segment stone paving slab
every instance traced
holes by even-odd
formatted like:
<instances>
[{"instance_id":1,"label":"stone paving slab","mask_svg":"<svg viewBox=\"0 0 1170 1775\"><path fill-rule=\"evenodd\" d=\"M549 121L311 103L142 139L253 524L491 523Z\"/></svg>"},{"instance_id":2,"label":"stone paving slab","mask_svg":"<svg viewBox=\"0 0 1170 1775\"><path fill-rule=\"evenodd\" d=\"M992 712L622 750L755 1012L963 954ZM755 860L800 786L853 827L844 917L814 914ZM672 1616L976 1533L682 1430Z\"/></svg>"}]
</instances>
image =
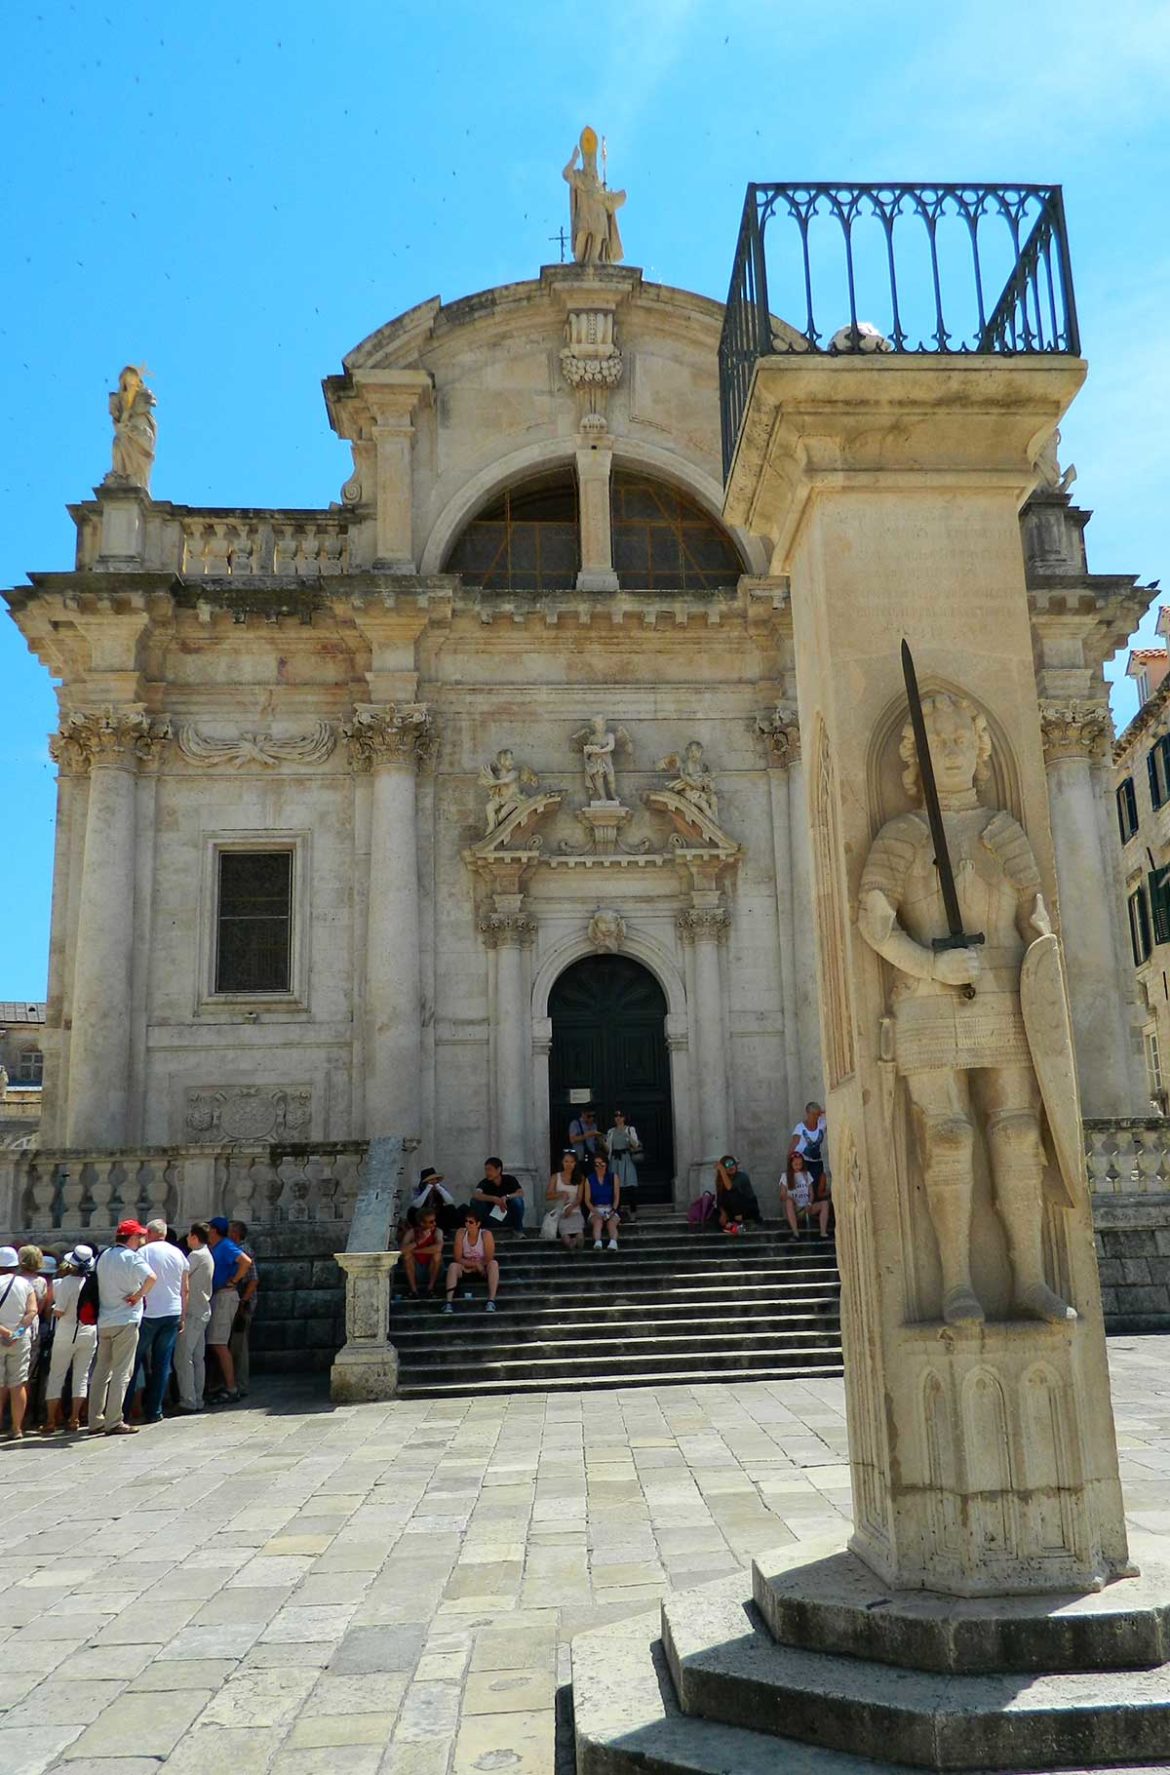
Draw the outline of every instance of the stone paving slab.
<instances>
[{"instance_id":1,"label":"stone paving slab","mask_svg":"<svg viewBox=\"0 0 1170 1775\"><path fill-rule=\"evenodd\" d=\"M644 1615L665 1594L732 1573L765 1549L843 1531L850 1513L842 1381L823 1379L389 1403L336 1409L304 1385L270 1382L245 1407L154 1426L134 1438L0 1444L0 1513L7 1551L0 1645L0 1770L9 1775L410 1775L555 1775L555 1687L568 1679L568 1644L574 1633ZM1110 1356L1127 1504L1133 1525L1170 1540L1170 1338L1113 1339Z\"/></svg>"}]
</instances>

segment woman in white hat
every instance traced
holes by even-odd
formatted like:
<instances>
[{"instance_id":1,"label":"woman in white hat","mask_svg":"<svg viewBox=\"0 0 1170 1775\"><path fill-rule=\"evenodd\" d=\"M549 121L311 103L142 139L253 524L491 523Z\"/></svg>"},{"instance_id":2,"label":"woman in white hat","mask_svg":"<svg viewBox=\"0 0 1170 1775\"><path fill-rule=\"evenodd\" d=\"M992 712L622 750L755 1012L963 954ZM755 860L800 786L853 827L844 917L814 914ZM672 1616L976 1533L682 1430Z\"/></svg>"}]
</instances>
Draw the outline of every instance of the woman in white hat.
<instances>
[{"instance_id":1,"label":"woman in white hat","mask_svg":"<svg viewBox=\"0 0 1170 1775\"><path fill-rule=\"evenodd\" d=\"M92 1272L95 1254L90 1246L81 1244L68 1253L62 1261L54 1286L52 1307L55 1329L46 1398L47 1418L43 1434L52 1435L61 1427L62 1400L65 1384L69 1380L71 1400L68 1430L78 1432L81 1428L81 1416L87 1402L89 1376L97 1344L96 1310L80 1304L80 1296L85 1280Z\"/></svg>"}]
</instances>

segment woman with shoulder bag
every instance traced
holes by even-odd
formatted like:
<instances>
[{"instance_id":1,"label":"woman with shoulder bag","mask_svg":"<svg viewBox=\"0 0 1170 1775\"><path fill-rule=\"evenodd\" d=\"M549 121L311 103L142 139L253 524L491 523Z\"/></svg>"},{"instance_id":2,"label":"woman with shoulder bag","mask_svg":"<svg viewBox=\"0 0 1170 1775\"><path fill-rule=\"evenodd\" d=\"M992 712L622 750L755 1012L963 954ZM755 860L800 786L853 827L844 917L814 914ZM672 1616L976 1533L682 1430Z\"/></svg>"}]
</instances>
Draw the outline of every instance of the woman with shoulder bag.
<instances>
[{"instance_id":1,"label":"woman with shoulder bag","mask_svg":"<svg viewBox=\"0 0 1170 1775\"><path fill-rule=\"evenodd\" d=\"M581 1208L584 1179L584 1167L576 1158L573 1148L565 1147L560 1170L552 1173L546 1193L546 1200L556 1204L545 1213L541 1228L541 1238L551 1242L559 1238L567 1249L581 1248L584 1235L584 1218Z\"/></svg>"},{"instance_id":2,"label":"woman with shoulder bag","mask_svg":"<svg viewBox=\"0 0 1170 1775\"><path fill-rule=\"evenodd\" d=\"M638 1179L636 1160L642 1153L642 1147L635 1128L629 1124L623 1111L614 1109L614 1123L605 1140L611 1168L620 1183L624 1217L633 1222L637 1219Z\"/></svg>"}]
</instances>

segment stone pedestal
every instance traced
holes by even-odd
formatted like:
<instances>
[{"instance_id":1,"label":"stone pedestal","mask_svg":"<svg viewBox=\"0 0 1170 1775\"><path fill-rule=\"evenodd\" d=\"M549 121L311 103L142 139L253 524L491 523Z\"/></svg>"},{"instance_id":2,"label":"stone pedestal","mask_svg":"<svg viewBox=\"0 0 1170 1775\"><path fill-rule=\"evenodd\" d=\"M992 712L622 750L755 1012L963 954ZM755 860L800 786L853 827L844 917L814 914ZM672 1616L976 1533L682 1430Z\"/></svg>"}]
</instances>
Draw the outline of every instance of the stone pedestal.
<instances>
[{"instance_id":1,"label":"stone pedestal","mask_svg":"<svg viewBox=\"0 0 1170 1775\"><path fill-rule=\"evenodd\" d=\"M1095 1589L1128 1567L1088 1193L1079 1167L1061 1173L1049 1114L1043 1207L1037 1206L1045 1281L1077 1314L1061 1325L1024 1317L1010 1171L1029 1117L999 1117L993 1103L931 1128L930 1177L922 1113L913 1108L895 1044L898 972L869 946L859 924L861 878L877 834L917 806L903 780L907 704L898 655L902 637L912 646L923 691L967 699L991 737L987 774L975 779L982 806L1002 810L1034 856L1045 901L1058 903L1018 514L1034 480L1034 461L1083 379L1083 364L1063 358L792 357L760 360L726 496L725 516L772 541L772 572L790 575L813 879L830 1149L837 1211L856 1552L888 1585L970 1595ZM965 1142L974 1191L969 1217L974 1286L987 1322L946 1323L937 1218L940 1166L962 1162ZM1066 1141L1079 1115L1074 1080L1065 1081L1054 1132ZM1082 934L1068 932L1074 968ZM972 1088L957 1071L959 1099ZM1003 1063L1029 1067L1027 1052Z\"/></svg>"},{"instance_id":2,"label":"stone pedestal","mask_svg":"<svg viewBox=\"0 0 1170 1775\"><path fill-rule=\"evenodd\" d=\"M397 1251L349 1252L334 1254L345 1274L346 1296L346 1344L336 1357L331 1371L330 1392L333 1402L351 1404L392 1399L397 1391L398 1357L388 1337L391 1274L398 1257Z\"/></svg>"}]
</instances>

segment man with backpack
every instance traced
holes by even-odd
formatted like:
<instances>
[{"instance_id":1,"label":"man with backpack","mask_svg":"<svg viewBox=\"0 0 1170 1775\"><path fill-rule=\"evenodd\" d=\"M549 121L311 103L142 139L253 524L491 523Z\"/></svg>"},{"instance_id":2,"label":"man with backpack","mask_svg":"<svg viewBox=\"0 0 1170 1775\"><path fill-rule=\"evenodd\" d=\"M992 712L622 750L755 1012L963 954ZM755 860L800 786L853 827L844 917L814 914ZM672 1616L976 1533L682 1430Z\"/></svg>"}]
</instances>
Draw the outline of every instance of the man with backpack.
<instances>
[{"instance_id":1,"label":"man with backpack","mask_svg":"<svg viewBox=\"0 0 1170 1775\"><path fill-rule=\"evenodd\" d=\"M134 1367L145 1297L155 1285L156 1277L140 1250L147 1230L135 1220L125 1220L118 1225L115 1245L99 1255L95 1267L98 1295L98 1325L97 1348L90 1388L89 1434L126 1435L138 1432L123 1419L124 1402Z\"/></svg>"}]
</instances>

